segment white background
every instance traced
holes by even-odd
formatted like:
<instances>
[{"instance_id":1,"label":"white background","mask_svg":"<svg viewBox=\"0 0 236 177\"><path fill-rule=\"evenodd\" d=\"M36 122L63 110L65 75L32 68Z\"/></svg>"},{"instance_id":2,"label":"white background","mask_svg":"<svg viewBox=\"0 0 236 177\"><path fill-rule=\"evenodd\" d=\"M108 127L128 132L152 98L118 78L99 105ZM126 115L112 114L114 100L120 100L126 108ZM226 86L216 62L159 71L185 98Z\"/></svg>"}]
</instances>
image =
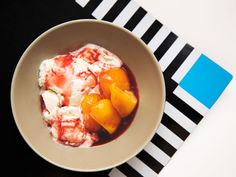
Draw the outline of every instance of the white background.
<instances>
[{"instance_id":1,"label":"white background","mask_svg":"<svg viewBox=\"0 0 236 177\"><path fill-rule=\"evenodd\" d=\"M216 103L207 114L194 131L187 139L181 148L175 154L168 164L161 172L159 176L164 177L236 177L236 0L135 0L155 17L179 36L183 38L193 46L198 49L234 75L234 78Z\"/></svg>"}]
</instances>

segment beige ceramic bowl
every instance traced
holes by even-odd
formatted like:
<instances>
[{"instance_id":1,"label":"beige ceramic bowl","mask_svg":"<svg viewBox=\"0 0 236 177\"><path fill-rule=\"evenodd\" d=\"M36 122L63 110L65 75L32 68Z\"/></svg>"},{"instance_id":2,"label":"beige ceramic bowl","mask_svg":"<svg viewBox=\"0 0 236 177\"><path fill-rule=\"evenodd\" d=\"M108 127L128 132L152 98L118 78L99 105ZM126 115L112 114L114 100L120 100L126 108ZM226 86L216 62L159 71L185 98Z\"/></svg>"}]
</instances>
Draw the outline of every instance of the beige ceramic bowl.
<instances>
[{"instance_id":1,"label":"beige ceramic bowl","mask_svg":"<svg viewBox=\"0 0 236 177\"><path fill-rule=\"evenodd\" d=\"M63 168L78 171L98 171L111 168L121 164L128 160L140 152L153 136L160 123L164 108L165 92L164 81L162 73L158 64L154 56L141 40L133 36L131 32L107 22L92 20L77 20L61 24L47 31L37 38L27 49L22 56L16 68L12 82L11 93L11 103L15 121L20 132L24 139L35 152L43 158L52 163ZM64 146L53 141L50 136L47 128L43 122L40 110L39 88L37 83L39 65L45 59L76 49L86 43L94 43L104 47L121 57L123 61L127 64L134 74L138 85L140 98L139 106L134 120L129 128L120 136L116 139L106 144L89 148L79 148Z\"/></svg>"}]
</instances>

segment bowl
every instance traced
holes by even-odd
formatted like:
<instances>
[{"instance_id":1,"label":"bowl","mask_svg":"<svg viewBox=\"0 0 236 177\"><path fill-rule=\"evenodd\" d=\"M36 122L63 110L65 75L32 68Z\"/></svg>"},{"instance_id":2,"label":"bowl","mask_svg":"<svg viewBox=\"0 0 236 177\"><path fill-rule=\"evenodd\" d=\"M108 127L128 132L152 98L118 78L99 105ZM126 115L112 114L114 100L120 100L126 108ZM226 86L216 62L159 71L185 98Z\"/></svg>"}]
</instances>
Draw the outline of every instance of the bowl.
<instances>
[{"instance_id":1,"label":"bowl","mask_svg":"<svg viewBox=\"0 0 236 177\"><path fill-rule=\"evenodd\" d=\"M162 72L156 58L144 43L127 30L108 22L93 20L74 20L56 26L45 32L36 39L31 44L22 55L16 67L12 81L11 90L11 102L12 110L16 124L21 134L28 145L41 157L55 165L69 170L89 172L90 171L98 171L105 170L120 165L138 154L151 139L154 135L160 123L163 113L165 98L165 86ZM48 130L43 121L41 113L39 94L38 77L39 65L45 59L54 57L56 55L75 50L80 46L87 43L93 43L103 47L118 55L131 70L135 76L139 92L139 105L134 119L129 128L120 136L111 142L101 145L88 148L79 148L62 145L53 141L49 134Z\"/></svg>"}]
</instances>

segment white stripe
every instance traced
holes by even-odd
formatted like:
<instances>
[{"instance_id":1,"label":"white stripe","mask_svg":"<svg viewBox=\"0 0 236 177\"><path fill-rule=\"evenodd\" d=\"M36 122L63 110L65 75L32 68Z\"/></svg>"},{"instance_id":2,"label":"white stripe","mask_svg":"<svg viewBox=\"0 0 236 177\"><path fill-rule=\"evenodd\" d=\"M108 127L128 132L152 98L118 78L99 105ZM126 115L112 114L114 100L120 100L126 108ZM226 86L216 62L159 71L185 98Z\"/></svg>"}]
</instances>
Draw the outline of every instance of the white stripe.
<instances>
[{"instance_id":1,"label":"white stripe","mask_svg":"<svg viewBox=\"0 0 236 177\"><path fill-rule=\"evenodd\" d=\"M151 142L150 142L145 146L144 150L147 152L159 162L164 166L167 164L170 159L170 157L160 149Z\"/></svg>"},{"instance_id":2,"label":"white stripe","mask_svg":"<svg viewBox=\"0 0 236 177\"><path fill-rule=\"evenodd\" d=\"M122 11L116 18L113 22L113 23L118 25L120 26L124 26L133 15L137 10L140 6L134 1L130 1L127 5Z\"/></svg>"},{"instance_id":3,"label":"white stripe","mask_svg":"<svg viewBox=\"0 0 236 177\"><path fill-rule=\"evenodd\" d=\"M155 20L155 18L151 15L147 13L137 25L133 30L132 32L135 34L136 34L137 37L141 38L143 35L145 33Z\"/></svg>"},{"instance_id":4,"label":"white stripe","mask_svg":"<svg viewBox=\"0 0 236 177\"><path fill-rule=\"evenodd\" d=\"M183 63L178 69L172 77L172 79L178 83L180 83L180 82L187 73L192 66L197 60L201 54L201 53L194 49L186 59Z\"/></svg>"},{"instance_id":5,"label":"white stripe","mask_svg":"<svg viewBox=\"0 0 236 177\"><path fill-rule=\"evenodd\" d=\"M194 109L202 115L204 116L209 109L195 98L182 88L179 85L174 91L173 93L185 102Z\"/></svg>"},{"instance_id":6,"label":"white stripe","mask_svg":"<svg viewBox=\"0 0 236 177\"><path fill-rule=\"evenodd\" d=\"M130 160L126 162L138 172L142 175L144 176L153 177L157 177L157 174L150 168L144 163L139 159L136 157L134 157Z\"/></svg>"},{"instance_id":7,"label":"white stripe","mask_svg":"<svg viewBox=\"0 0 236 177\"><path fill-rule=\"evenodd\" d=\"M179 38L177 38L177 39L163 56L164 57L160 58L159 63L161 67L162 71L166 71L165 70L174 59L184 46L186 43L186 42Z\"/></svg>"},{"instance_id":8,"label":"white stripe","mask_svg":"<svg viewBox=\"0 0 236 177\"><path fill-rule=\"evenodd\" d=\"M182 140L176 135L165 126L162 124L160 124L159 128L157 130L157 134L158 134L170 144L175 148L178 149L181 145L183 142L183 140Z\"/></svg>"},{"instance_id":9,"label":"white stripe","mask_svg":"<svg viewBox=\"0 0 236 177\"><path fill-rule=\"evenodd\" d=\"M91 0L76 0L76 1L81 7L85 7L85 5Z\"/></svg>"},{"instance_id":10,"label":"white stripe","mask_svg":"<svg viewBox=\"0 0 236 177\"><path fill-rule=\"evenodd\" d=\"M148 44L148 45L152 52L156 52L155 51L161 44L169 34L171 32L167 27L163 26L160 29L154 36L150 41Z\"/></svg>"},{"instance_id":11,"label":"white stripe","mask_svg":"<svg viewBox=\"0 0 236 177\"><path fill-rule=\"evenodd\" d=\"M113 168L109 174L110 177L126 177L126 175L124 175L121 171L116 168Z\"/></svg>"},{"instance_id":12,"label":"white stripe","mask_svg":"<svg viewBox=\"0 0 236 177\"><path fill-rule=\"evenodd\" d=\"M174 120L181 126L185 129L190 133L191 133L196 126L196 124L182 113L172 105L168 102L166 102L165 107L165 108L164 112L170 117Z\"/></svg>"},{"instance_id":13,"label":"white stripe","mask_svg":"<svg viewBox=\"0 0 236 177\"><path fill-rule=\"evenodd\" d=\"M112 7L116 2L118 0L103 0L99 5L94 11L92 14L94 17L100 20L103 18Z\"/></svg>"}]
</instances>

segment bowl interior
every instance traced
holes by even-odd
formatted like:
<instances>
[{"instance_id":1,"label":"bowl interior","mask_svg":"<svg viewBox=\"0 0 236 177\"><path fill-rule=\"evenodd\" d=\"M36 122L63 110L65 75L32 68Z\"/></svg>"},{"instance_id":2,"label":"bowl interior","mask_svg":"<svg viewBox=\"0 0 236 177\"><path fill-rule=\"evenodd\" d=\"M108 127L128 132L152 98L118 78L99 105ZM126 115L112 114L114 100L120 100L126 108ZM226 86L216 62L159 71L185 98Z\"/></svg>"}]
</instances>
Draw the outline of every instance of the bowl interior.
<instances>
[{"instance_id":1,"label":"bowl interior","mask_svg":"<svg viewBox=\"0 0 236 177\"><path fill-rule=\"evenodd\" d=\"M25 140L35 152L50 162L58 166L68 169L79 171L95 171L107 169L113 167L122 163L136 155L153 136L160 122L163 112L165 92L163 76L159 66L154 57L151 53L140 40L136 38L129 32L106 22L91 20L78 20L65 23L55 27L46 32L36 39L28 48L22 56L16 68L12 82L11 99L12 109L17 126ZM118 138L106 144L89 148L77 148L69 147L56 143L52 140L41 116L38 81L37 83L39 65L45 59L77 49L86 43L92 43L97 44L107 49L116 54L126 63L133 73L136 79L139 91L140 100L138 109L134 120L129 128Z\"/></svg>"}]
</instances>

